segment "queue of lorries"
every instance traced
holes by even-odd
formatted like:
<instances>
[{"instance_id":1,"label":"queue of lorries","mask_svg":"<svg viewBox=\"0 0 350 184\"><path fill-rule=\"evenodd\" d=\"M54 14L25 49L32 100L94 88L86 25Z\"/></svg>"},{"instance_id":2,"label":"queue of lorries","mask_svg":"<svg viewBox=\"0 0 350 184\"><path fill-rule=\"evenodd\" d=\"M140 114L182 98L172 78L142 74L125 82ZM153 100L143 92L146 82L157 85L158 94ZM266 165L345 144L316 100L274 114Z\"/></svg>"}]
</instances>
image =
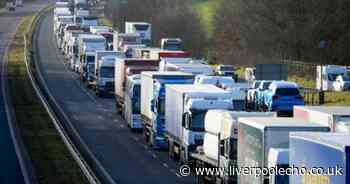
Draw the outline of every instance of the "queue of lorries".
<instances>
[{"instance_id":1,"label":"queue of lorries","mask_svg":"<svg viewBox=\"0 0 350 184\"><path fill-rule=\"evenodd\" d=\"M160 48L151 47L151 24L143 22L126 22L124 34L106 26L99 26L96 18L90 16L83 0L74 2L73 12L67 2L57 2L54 12L54 30L58 47L62 52L70 69L80 75L81 81L94 91L98 97L111 96L115 97L116 111L124 118L131 130L143 132L147 144L154 149L168 151L171 158L194 167L222 168L241 167L287 167L293 165L297 167L330 167L338 165L344 168L344 176L321 175L315 176L304 175L300 176L274 175L197 175L198 183L280 184L293 183L322 184L327 183L346 184L350 183L350 148L349 136L350 128L350 107L321 107L304 106L303 96L299 91L299 86L295 83L282 80L257 80L252 83L240 83L234 80L234 67L227 65L220 65L217 70L202 60L191 59L189 52L183 51L182 40L178 38L162 38ZM279 117L279 115L294 116L295 117Z\"/></svg>"}]
</instances>

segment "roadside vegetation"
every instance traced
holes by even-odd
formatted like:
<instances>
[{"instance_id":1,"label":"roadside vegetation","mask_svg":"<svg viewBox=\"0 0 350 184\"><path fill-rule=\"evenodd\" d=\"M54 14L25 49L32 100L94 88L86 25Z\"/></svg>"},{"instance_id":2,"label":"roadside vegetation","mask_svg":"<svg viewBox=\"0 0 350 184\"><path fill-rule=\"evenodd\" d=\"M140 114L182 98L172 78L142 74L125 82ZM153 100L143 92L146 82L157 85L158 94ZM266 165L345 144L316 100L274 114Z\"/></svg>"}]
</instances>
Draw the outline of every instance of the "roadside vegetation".
<instances>
[{"instance_id":1,"label":"roadside vegetation","mask_svg":"<svg viewBox=\"0 0 350 184\"><path fill-rule=\"evenodd\" d=\"M343 58L347 56L348 52L343 52L348 48L346 43L337 39L341 38L348 39L347 34L347 29L343 29L345 25L350 25L350 22L340 17L346 17L348 13L341 13L349 4L341 0L336 0L344 7L335 5L333 1L328 0L318 5L321 10L316 12L309 8L313 3L301 3L287 0L279 1L264 0L259 2L261 5L252 4L245 0L239 0L235 1L227 0L193 0L194 6L198 13L204 29L210 37L211 52L209 60L215 63L225 63L243 66L238 69L239 77L244 78L244 66L248 66L256 63L267 63L273 61L272 56L279 56L287 55L292 59L298 59L307 62L307 59L314 57L315 62L321 58L331 64L340 63L347 64ZM307 88L315 88L316 73L316 68L307 68L306 70L301 66L296 67L291 63L290 69L289 80L296 82L301 86ZM350 92L325 92L325 105L350 105ZM321 40L321 36L338 40L320 53L320 50L315 50L318 46L316 39ZM300 31L296 31L293 27L293 23L297 24L302 27L305 34L314 35L309 37L302 36ZM293 46L284 50L275 49L274 46L282 45L281 40ZM314 27L303 25L306 23L298 22L301 18L308 21L312 20L316 21ZM245 24L248 19L262 30L259 32L254 32L254 28ZM331 3L334 9L339 9L338 13L334 13L326 11L326 7ZM297 12L298 9L309 12L309 14L301 12L289 17L300 18L295 20L286 16ZM273 19L273 13L280 16L280 19ZM257 37L270 39L273 42L265 42L269 40L261 40ZM317 22L322 16L325 22ZM315 42L315 47L310 46L310 42ZM275 8L274 12L269 11L268 8ZM323 26L327 22L333 22L327 26ZM245 36L240 32L246 29ZM258 13L261 14L254 19L252 18ZM308 42L305 38L315 39ZM306 55L306 52L312 53L314 55ZM250 12L256 12L252 14L247 14ZM286 33L280 31L282 28ZM271 55L271 51L276 52ZM332 33L331 30L337 30ZM267 47L272 50L266 50ZM278 52L283 52L283 54L277 53ZM338 21L346 21L341 23ZM253 39L246 39L249 37Z\"/></svg>"},{"instance_id":2,"label":"roadside vegetation","mask_svg":"<svg viewBox=\"0 0 350 184\"><path fill-rule=\"evenodd\" d=\"M28 78L24 61L24 42L23 35L30 24L32 17L27 15L21 22L17 30L14 41L11 44L8 56L8 72L9 88L16 117L17 122L21 136L24 142L25 146L33 165L37 179L40 184L82 184L87 182L75 160L71 157L70 153L66 147L54 126L46 111L40 102L34 91Z\"/></svg>"},{"instance_id":3,"label":"roadside vegetation","mask_svg":"<svg viewBox=\"0 0 350 184\"><path fill-rule=\"evenodd\" d=\"M156 46L159 39L165 36L177 36L183 38L186 49L192 51L195 57L205 57L210 64L232 64L240 66L240 77L244 74L244 67L253 65L257 63L266 63L277 62L281 59L288 59L309 62L316 62L334 64L346 64L350 55L348 51L350 40L348 29L350 22L346 17L350 15L346 7L350 7L349 3L344 0L336 0L337 4L332 0L310 2L287 0L279 1L263 0L258 2L246 0L190 0L166 0L162 1L150 0L141 4L136 0L129 0L127 4L118 3L119 1L108 0L105 12L106 17L109 21L103 20L107 26L114 22L121 31L123 26L121 23L125 20L135 21L142 20L151 22L153 26L153 36L156 40L154 46ZM289 79L307 88L315 88L315 77L310 76L308 72L303 72L293 69L294 72L290 73ZM326 94L326 105L343 105L350 104L350 92L331 92ZM319 43L322 39L327 43L325 48L319 49ZM146 3L149 7L144 7ZM169 7L173 8L167 11Z\"/></svg>"}]
</instances>

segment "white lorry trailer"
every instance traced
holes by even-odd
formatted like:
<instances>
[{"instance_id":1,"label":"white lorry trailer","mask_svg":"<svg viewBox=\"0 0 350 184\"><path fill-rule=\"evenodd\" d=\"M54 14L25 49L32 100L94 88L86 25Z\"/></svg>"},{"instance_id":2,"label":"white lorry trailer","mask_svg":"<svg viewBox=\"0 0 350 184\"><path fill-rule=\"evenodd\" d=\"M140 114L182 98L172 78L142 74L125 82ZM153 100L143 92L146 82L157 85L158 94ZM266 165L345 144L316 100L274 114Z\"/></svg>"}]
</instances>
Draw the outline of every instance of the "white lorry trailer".
<instances>
[{"instance_id":1,"label":"white lorry trailer","mask_svg":"<svg viewBox=\"0 0 350 184\"><path fill-rule=\"evenodd\" d=\"M135 44L139 45L142 44L141 36L139 34L135 33L120 33L116 31L114 31L113 34L113 50L118 51L122 51L124 47L124 45L130 45Z\"/></svg>"},{"instance_id":2,"label":"white lorry trailer","mask_svg":"<svg viewBox=\"0 0 350 184\"><path fill-rule=\"evenodd\" d=\"M95 69L92 85L95 91L96 96L100 97L103 96L108 95L112 95L114 91L114 84L115 66L115 62L117 62L117 56L104 56L100 58L102 59L97 60L94 65L95 65L94 69Z\"/></svg>"},{"instance_id":3,"label":"white lorry trailer","mask_svg":"<svg viewBox=\"0 0 350 184\"><path fill-rule=\"evenodd\" d=\"M176 84L193 84L194 76L191 74L180 72L142 72L141 77L141 114L142 120L144 124L144 132L147 143L151 146L156 149L167 149L168 145L164 135L165 127L165 123L166 91L166 86Z\"/></svg>"},{"instance_id":4,"label":"white lorry trailer","mask_svg":"<svg viewBox=\"0 0 350 184\"><path fill-rule=\"evenodd\" d=\"M329 127L304 120L293 118L276 118L256 117L254 118L239 118L238 131L238 168L267 168L269 165L269 159L275 162L279 156L276 152L270 152L271 148L278 149L289 149L289 132L329 132ZM238 182L241 184L270 184L270 175L253 175L238 175ZM289 176L285 175L286 176L277 176L279 181L277 181L273 184L281 184L288 183ZM275 163L275 167L285 167L285 161L282 159L283 163ZM269 155L269 153L273 153L273 155Z\"/></svg>"},{"instance_id":5,"label":"white lorry trailer","mask_svg":"<svg viewBox=\"0 0 350 184\"><path fill-rule=\"evenodd\" d=\"M81 80L85 82L86 80L90 82L93 78L95 70L95 52L98 50L105 50L106 46L106 41L104 37L99 35L85 34L81 34L78 39L79 41L78 45L79 55L79 69Z\"/></svg>"},{"instance_id":6,"label":"white lorry trailer","mask_svg":"<svg viewBox=\"0 0 350 184\"><path fill-rule=\"evenodd\" d=\"M333 91L335 90L336 78L340 75L346 77L348 76L347 69L347 67L345 66L329 65L325 65L327 66L317 66L316 86L317 89L324 91Z\"/></svg>"},{"instance_id":7,"label":"white lorry trailer","mask_svg":"<svg viewBox=\"0 0 350 184\"><path fill-rule=\"evenodd\" d=\"M246 110L246 102L247 92L249 88L250 90L250 85L247 83L235 83L232 77L220 76L215 76L197 75L195 79L195 80L194 84L211 84L231 92L232 94L234 110L237 111L241 111Z\"/></svg>"},{"instance_id":8,"label":"white lorry trailer","mask_svg":"<svg viewBox=\"0 0 350 184\"><path fill-rule=\"evenodd\" d=\"M151 37L151 29L152 27L150 23L144 22L125 22L125 33L135 33L140 35L141 39L141 43L147 46L150 46L152 42Z\"/></svg>"},{"instance_id":9,"label":"white lorry trailer","mask_svg":"<svg viewBox=\"0 0 350 184\"><path fill-rule=\"evenodd\" d=\"M169 152L170 156L182 162L186 163L191 161L190 153L194 152L197 146L201 146L203 144L204 132L204 120L206 112L211 109L226 109L230 110L233 109L231 93L228 92L213 85L166 85L165 128L165 134L168 140L169 146Z\"/></svg>"},{"instance_id":10,"label":"white lorry trailer","mask_svg":"<svg viewBox=\"0 0 350 184\"><path fill-rule=\"evenodd\" d=\"M243 117L275 117L277 113L269 112L249 112L239 111L217 110L210 110L206 113L205 120L205 129L204 140L202 149L197 149L198 153L192 153L191 156L195 159L195 168L223 168L228 171L231 166L232 168L237 161L238 118ZM198 183L231 184L237 183L237 176L221 175L197 175L197 181L202 181Z\"/></svg>"},{"instance_id":11,"label":"white lorry trailer","mask_svg":"<svg viewBox=\"0 0 350 184\"><path fill-rule=\"evenodd\" d=\"M332 132L335 132L350 133L350 107L348 106L294 106L294 117L306 120L312 122L322 124L322 125L329 126Z\"/></svg>"},{"instance_id":12,"label":"white lorry trailer","mask_svg":"<svg viewBox=\"0 0 350 184\"><path fill-rule=\"evenodd\" d=\"M182 63L176 64L172 63L168 63L164 66L164 70L167 71L178 71L182 72L191 73L195 75L214 75L214 69L209 65L198 63Z\"/></svg>"},{"instance_id":13,"label":"white lorry trailer","mask_svg":"<svg viewBox=\"0 0 350 184\"><path fill-rule=\"evenodd\" d=\"M139 74L144 71L156 71L158 68L159 61L157 60L133 58L125 58L123 59L118 59L118 60L115 64L115 94L116 106L117 112L126 115L124 114L125 106L124 108L125 95L128 91L125 90L127 77L131 75ZM152 86L147 86L150 87Z\"/></svg>"},{"instance_id":14,"label":"white lorry trailer","mask_svg":"<svg viewBox=\"0 0 350 184\"><path fill-rule=\"evenodd\" d=\"M323 169L323 173L311 175L311 174L298 175L296 174L291 176L289 184L298 184L302 183L313 184L350 184L350 141L350 135L341 133L311 133L297 132L290 134L290 159L289 163L295 167L304 168L309 171L314 168L319 168ZM318 169L319 173L322 170Z\"/></svg>"},{"instance_id":15,"label":"white lorry trailer","mask_svg":"<svg viewBox=\"0 0 350 184\"><path fill-rule=\"evenodd\" d=\"M232 88L235 83L235 82L232 77L216 76L198 75L197 75L195 79L194 85L195 84L211 84L223 89L225 89Z\"/></svg>"},{"instance_id":16,"label":"white lorry trailer","mask_svg":"<svg viewBox=\"0 0 350 184\"><path fill-rule=\"evenodd\" d=\"M87 9L88 7L88 5L87 0L73 0L75 9Z\"/></svg>"}]
</instances>

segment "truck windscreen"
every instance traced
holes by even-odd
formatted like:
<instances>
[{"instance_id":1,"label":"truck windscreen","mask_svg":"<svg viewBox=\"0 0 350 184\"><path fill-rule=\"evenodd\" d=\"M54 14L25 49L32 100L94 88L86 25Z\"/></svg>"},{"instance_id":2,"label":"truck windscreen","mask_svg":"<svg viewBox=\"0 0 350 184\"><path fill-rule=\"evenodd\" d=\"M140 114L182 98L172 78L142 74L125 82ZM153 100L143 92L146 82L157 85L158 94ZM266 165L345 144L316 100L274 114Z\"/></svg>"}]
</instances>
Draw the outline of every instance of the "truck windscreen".
<instances>
[{"instance_id":1,"label":"truck windscreen","mask_svg":"<svg viewBox=\"0 0 350 184\"><path fill-rule=\"evenodd\" d=\"M94 63L95 61L95 56L87 56L86 58L86 62L89 63Z\"/></svg>"},{"instance_id":2,"label":"truck windscreen","mask_svg":"<svg viewBox=\"0 0 350 184\"><path fill-rule=\"evenodd\" d=\"M140 100L141 94L141 89L139 85L135 85L133 89L133 91L132 106L133 114L140 114L141 106Z\"/></svg>"},{"instance_id":3,"label":"truck windscreen","mask_svg":"<svg viewBox=\"0 0 350 184\"><path fill-rule=\"evenodd\" d=\"M204 122L206 111L196 111L198 112L193 112L192 115L192 120L190 126L190 130L197 131L204 131Z\"/></svg>"},{"instance_id":4,"label":"truck windscreen","mask_svg":"<svg viewBox=\"0 0 350 184\"><path fill-rule=\"evenodd\" d=\"M100 72L100 76L103 78L114 78L114 67L101 67Z\"/></svg>"},{"instance_id":5,"label":"truck windscreen","mask_svg":"<svg viewBox=\"0 0 350 184\"><path fill-rule=\"evenodd\" d=\"M144 25L138 24L140 25L134 25L135 29L138 31L144 31L148 30L149 26L150 25Z\"/></svg>"},{"instance_id":6,"label":"truck windscreen","mask_svg":"<svg viewBox=\"0 0 350 184\"><path fill-rule=\"evenodd\" d=\"M263 90L267 90L272 82L264 82L263 86Z\"/></svg>"},{"instance_id":7,"label":"truck windscreen","mask_svg":"<svg viewBox=\"0 0 350 184\"><path fill-rule=\"evenodd\" d=\"M182 45L178 44L173 43L175 44L169 44L169 43L165 45L164 49L167 50L174 51L181 50L181 46Z\"/></svg>"}]
</instances>

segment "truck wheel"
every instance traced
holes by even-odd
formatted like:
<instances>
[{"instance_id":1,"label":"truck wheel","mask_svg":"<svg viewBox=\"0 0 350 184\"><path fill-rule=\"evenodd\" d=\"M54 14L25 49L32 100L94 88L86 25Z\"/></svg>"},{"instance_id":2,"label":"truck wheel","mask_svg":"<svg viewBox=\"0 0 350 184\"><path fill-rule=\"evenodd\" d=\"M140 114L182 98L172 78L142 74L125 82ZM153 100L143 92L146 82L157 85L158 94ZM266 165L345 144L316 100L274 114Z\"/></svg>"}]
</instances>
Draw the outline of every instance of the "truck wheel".
<instances>
[{"instance_id":1,"label":"truck wheel","mask_svg":"<svg viewBox=\"0 0 350 184\"><path fill-rule=\"evenodd\" d=\"M149 136L149 142L148 143L149 147L153 148L155 144L154 143L154 137L151 133Z\"/></svg>"},{"instance_id":2,"label":"truck wheel","mask_svg":"<svg viewBox=\"0 0 350 184\"><path fill-rule=\"evenodd\" d=\"M101 93L100 90L96 89L95 92L95 93L97 97L101 97Z\"/></svg>"},{"instance_id":3,"label":"truck wheel","mask_svg":"<svg viewBox=\"0 0 350 184\"><path fill-rule=\"evenodd\" d=\"M148 144L150 136L148 131L146 128L145 132L144 137L145 135L145 140L146 144Z\"/></svg>"},{"instance_id":4,"label":"truck wheel","mask_svg":"<svg viewBox=\"0 0 350 184\"><path fill-rule=\"evenodd\" d=\"M183 150L181 149L179 156L179 164L181 164L182 165L188 163L186 161L185 154L185 150Z\"/></svg>"},{"instance_id":5,"label":"truck wheel","mask_svg":"<svg viewBox=\"0 0 350 184\"><path fill-rule=\"evenodd\" d=\"M116 110L119 115L122 115L122 108L118 102L116 102ZM122 116L122 118L123 118L123 117Z\"/></svg>"},{"instance_id":6,"label":"truck wheel","mask_svg":"<svg viewBox=\"0 0 350 184\"><path fill-rule=\"evenodd\" d=\"M172 159L174 159L174 146L173 141L169 140L168 142L169 148L169 157Z\"/></svg>"},{"instance_id":7,"label":"truck wheel","mask_svg":"<svg viewBox=\"0 0 350 184\"><path fill-rule=\"evenodd\" d=\"M173 149L174 157L173 155L174 160L179 161L180 160L181 150L179 149L181 149L179 145L178 147L178 145L174 143L173 145Z\"/></svg>"}]
</instances>

